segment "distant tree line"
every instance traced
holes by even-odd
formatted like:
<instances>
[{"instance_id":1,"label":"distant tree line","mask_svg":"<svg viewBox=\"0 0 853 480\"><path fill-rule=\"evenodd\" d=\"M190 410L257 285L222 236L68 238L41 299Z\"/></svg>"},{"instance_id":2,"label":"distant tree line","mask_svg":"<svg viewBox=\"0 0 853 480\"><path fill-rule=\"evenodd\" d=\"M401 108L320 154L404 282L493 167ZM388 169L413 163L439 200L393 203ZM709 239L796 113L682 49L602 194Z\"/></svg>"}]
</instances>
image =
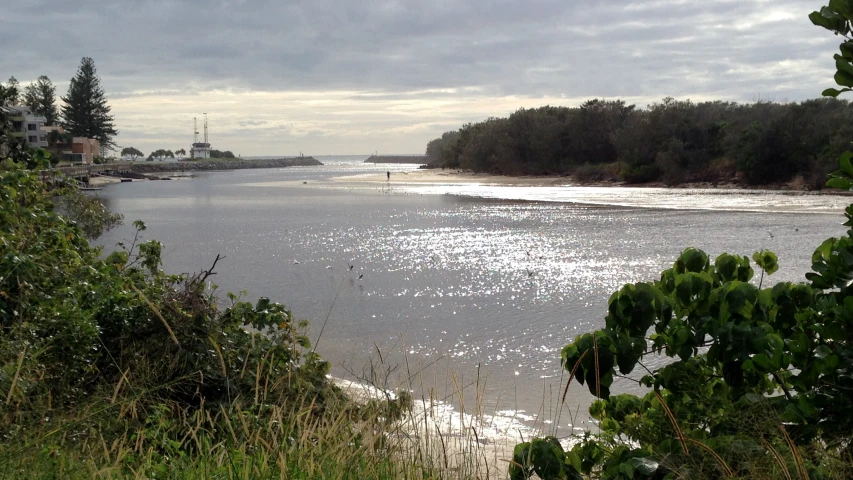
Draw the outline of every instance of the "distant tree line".
<instances>
[{"instance_id":1,"label":"distant tree line","mask_svg":"<svg viewBox=\"0 0 853 480\"><path fill-rule=\"evenodd\" d=\"M232 158L230 159L236 158L234 154L230 151L220 151L215 149L211 149L210 152L210 157L213 158Z\"/></svg>"},{"instance_id":2,"label":"distant tree line","mask_svg":"<svg viewBox=\"0 0 853 480\"><path fill-rule=\"evenodd\" d=\"M463 169L507 175L573 174L581 181L617 180L632 183L661 182L671 185L687 182L739 182L753 185L785 182L800 178L804 186L818 188L825 183L826 174L835 169L838 156L850 147L853 136L853 109L849 101L827 98L784 104L765 102L746 104L719 101L696 103L666 98L643 109L620 101L590 100L576 108L546 106L534 109L520 109L506 118L490 118L480 123L470 123L429 142L426 151L431 166Z\"/></svg>"}]
</instances>

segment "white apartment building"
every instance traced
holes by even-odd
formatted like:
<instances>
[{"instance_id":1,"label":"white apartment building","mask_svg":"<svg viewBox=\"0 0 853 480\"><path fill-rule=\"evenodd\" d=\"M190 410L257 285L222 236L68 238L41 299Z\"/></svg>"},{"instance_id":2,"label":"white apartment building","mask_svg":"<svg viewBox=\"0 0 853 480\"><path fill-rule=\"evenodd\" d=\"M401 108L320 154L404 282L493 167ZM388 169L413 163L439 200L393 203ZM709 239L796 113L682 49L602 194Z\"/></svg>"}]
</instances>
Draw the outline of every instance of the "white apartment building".
<instances>
[{"instance_id":1,"label":"white apartment building","mask_svg":"<svg viewBox=\"0 0 853 480\"><path fill-rule=\"evenodd\" d=\"M47 131L43 130L47 120L44 116L40 116L33 114L29 107L23 106L6 107L7 114L12 122L13 135L25 138L27 142L31 147L38 148L45 148L48 146Z\"/></svg>"}]
</instances>

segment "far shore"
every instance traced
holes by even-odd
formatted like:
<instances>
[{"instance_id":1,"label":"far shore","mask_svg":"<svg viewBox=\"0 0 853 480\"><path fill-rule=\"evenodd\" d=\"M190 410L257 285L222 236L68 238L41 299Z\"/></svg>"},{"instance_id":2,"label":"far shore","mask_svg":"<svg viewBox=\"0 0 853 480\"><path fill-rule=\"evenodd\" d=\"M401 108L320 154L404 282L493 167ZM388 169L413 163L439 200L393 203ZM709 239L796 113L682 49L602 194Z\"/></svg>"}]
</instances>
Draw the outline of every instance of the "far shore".
<instances>
[{"instance_id":1,"label":"far shore","mask_svg":"<svg viewBox=\"0 0 853 480\"><path fill-rule=\"evenodd\" d=\"M133 163L133 171L139 173L171 172L175 171L216 170L250 169L257 168L278 168L298 166L319 166L324 165L312 157L287 157L271 159L244 159L240 158L228 159L203 159L191 161L187 160L175 162L159 162L137 161Z\"/></svg>"},{"instance_id":2,"label":"far shore","mask_svg":"<svg viewBox=\"0 0 853 480\"><path fill-rule=\"evenodd\" d=\"M572 186L605 187L659 188L682 189L723 189L746 190L782 190L786 191L820 193L821 191L808 189L802 182L794 181L784 183L763 185L748 185L732 182L693 182L674 185L667 185L661 182L654 182L639 184L632 184L618 181L582 182L571 176L509 176L458 170L425 169L407 172L392 172L389 180L385 173L335 177L331 180L336 182L357 183L395 184L439 184L450 185L479 184L513 186ZM842 194L847 193L831 189L830 194Z\"/></svg>"}]
</instances>

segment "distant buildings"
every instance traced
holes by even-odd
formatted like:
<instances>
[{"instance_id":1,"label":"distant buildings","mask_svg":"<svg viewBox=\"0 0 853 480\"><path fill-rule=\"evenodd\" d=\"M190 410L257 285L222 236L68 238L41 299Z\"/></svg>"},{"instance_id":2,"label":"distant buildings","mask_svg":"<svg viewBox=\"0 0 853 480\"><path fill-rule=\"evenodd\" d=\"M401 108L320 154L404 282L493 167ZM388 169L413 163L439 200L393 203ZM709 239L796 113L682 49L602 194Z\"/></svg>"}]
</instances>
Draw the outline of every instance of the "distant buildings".
<instances>
[{"instance_id":1,"label":"distant buildings","mask_svg":"<svg viewBox=\"0 0 853 480\"><path fill-rule=\"evenodd\" d=\"M46 126L42 128L46 134L49 145L47 148L53 155L59 156L60 160L73 163L92 164L95 158L99 156L100 152L100 145L97 140L85 137L74 137L66 133L62 126Z\"/></svg>"},{"instance_id":2,"label":"distant buildings","mask_svg":"<svg viewBox=\"0 0 853 480\"><path fill-rule=\"evenodd\" d=\"M100 145L97 140L84 137L74 137L69 134L60 126L49 126L45 125L47 121L45 117L34 114L29 107L23 106L0 107L12 124L12 135L19 138L23 138L30 147L37 148L44 148L60 158L60 160L75 163L91 164L100 153Z\"/></svg>"},{"instance_id":3,"label":"distant buildings","mask_svg":"<svg viewBox=\"0 0 853 480\"><path fill-rule=\"evenodd\" d=\"M48 145L47 133L44 128L47 121L45 117L36 115L26 106L11 106L9 107L2 107L4 112L12 123L12 135L20 138L24 138L31 147L38 148L46 148Z\"/></svg>"},{"instance_id":4,"label":"distant buildings","mask_svg":"<svg viewBox=\"0 0 853 480\"><path fill-rule=\"evenodd\" d=\"M98 141L94 139L83 137L73 137L70 154L73 162L89 164L93 163L95 157L99 156L100 149L100 145ZM69 158L66 153L63 158Z\"/></svg>"},{"instance_id":5,"label":"distant buildings","mask_svg":"<svg viewBox=\"0 0 853 480\"><path fill-rule=\"evenodd\" d=\"M190 152L190 158L210 158L210 143L201 142L193 143Z\"/></svg>"}]
</instances>

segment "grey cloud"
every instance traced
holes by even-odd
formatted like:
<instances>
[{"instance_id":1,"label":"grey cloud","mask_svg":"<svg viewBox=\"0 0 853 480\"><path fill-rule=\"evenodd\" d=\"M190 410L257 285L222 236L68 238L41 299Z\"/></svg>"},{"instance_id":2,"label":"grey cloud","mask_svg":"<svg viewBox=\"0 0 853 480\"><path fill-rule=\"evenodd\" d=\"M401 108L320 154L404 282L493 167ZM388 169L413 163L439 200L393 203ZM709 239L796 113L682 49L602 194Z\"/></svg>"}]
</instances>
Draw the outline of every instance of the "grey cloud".
<instances>
[{"instance_id":1,"label":"grey cloud","mask_svg":"<svg viewBox=\"0 0 853 480\"><path fill-rule=\"evenodd\" d=\"M356 102L503 97L623 97L659 99L667 95L749 101L757 97L796 100L817 96L822 89L832 85L832 58L838 39L809 23L807 14L821 6L821 1L710 0L701 2L682 0L623 1L619 0L365 0L219 0L192 2L187 0L79 1L31 0L5 12L0 21L0 66L24 82L48 74L62 95L82 56L94 57L108 95L114 99L139 99L164 95L199 95L215 90L239 92L266 91L351 91Z\"/></svg>"},{"instance_id":2,"label":"grey cloud","mask_svg":"<svg viewBox=\"0 0 853 480\"><path fill-rule=\"evenodd\" d=\"M185 83L253 89L358 89L374 91L397 91L477 85L492 86L507 94L636 95L655 84L662 94L690 91L690 78L679 81L684 72L713 73L720 63L751 64L817 57L831 51L834 39L808 44L801 39L828 37L807 21L806 14L817 6L812 2L797 0L780 4L757 1L678 2L518 1L355 2L339 0L279 2L257 0L208 2L164 1L106 2L88 0L73 5L55 1L31 2L2 26L4 45L1 64L14 66L18 78L36 78L46 66L44 55L63 64L64 78L70 78L81 56L93 56L103 76L119 91L169 89ZM737 22L753 17L758 18L783 11L794 12L797 18L785 18L746 30L737 30ZM727 91L742 84L722 78L718 90ZM546 73L526 77L528 71L538 69ZM37 28L38 36L23 35Z\"/></svg>"}]
</instances>

